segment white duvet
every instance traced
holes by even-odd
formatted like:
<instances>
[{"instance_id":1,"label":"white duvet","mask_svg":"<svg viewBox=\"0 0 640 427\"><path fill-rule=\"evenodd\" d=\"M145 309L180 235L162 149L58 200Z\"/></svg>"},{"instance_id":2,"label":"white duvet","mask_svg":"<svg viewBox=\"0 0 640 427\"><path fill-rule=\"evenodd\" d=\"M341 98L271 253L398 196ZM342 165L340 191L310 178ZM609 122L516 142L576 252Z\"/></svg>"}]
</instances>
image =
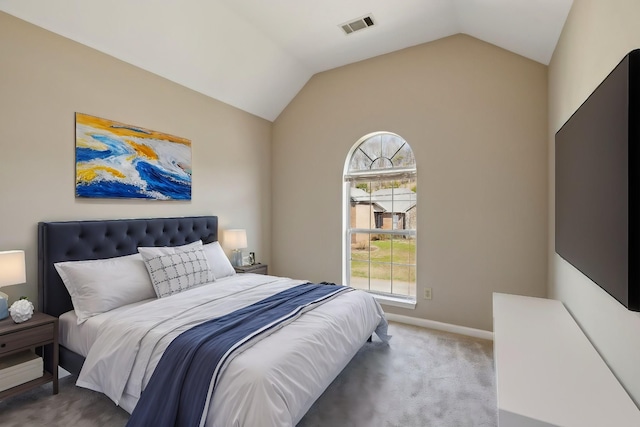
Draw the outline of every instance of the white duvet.
<instances>
[{"instance_id":1,"label":"white duvet","mask_svg":"<svg viewBox=\"0 0 640 427\"><path fill-rule=\"evenodd\" d=\"M366 339L375 331L386 341L386 322L383 311L371 295L355 290L343 294L308 312L240 354L230 362L220 379L209 404L206 425L212 427L251 426L293 426L299 421L313 403L350 360ZM179 334L193 326L251 304L304 281L253 274L239 274L195 289L145 303L120 312L100 325L97 338L88 354L76 385L104 393L128 412L132 411L167 346Z\"/></svg>"}]
</instances>

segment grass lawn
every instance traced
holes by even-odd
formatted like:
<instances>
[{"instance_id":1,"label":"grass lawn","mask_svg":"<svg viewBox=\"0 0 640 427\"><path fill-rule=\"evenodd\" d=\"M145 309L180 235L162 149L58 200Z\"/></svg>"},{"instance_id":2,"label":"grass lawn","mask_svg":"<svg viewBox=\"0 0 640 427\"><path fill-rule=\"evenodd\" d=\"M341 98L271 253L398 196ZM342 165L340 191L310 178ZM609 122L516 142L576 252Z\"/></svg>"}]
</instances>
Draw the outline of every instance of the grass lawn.
<instances>
[{"instance_id":1,"label":"grass lawn","mask_svg":"<svg viewBox=\"0 0 640 427\"><path fill-rule=\"evenodd\" d=\"M415 258L415 239L396 239L392 240L386 240L370 241L370 248L360 249L352 249L351 254L351 273L352 277L370 277L374 279L390 280L393 276L393 281L415 282L416 275Z\"/></svg>"}]
</instances>

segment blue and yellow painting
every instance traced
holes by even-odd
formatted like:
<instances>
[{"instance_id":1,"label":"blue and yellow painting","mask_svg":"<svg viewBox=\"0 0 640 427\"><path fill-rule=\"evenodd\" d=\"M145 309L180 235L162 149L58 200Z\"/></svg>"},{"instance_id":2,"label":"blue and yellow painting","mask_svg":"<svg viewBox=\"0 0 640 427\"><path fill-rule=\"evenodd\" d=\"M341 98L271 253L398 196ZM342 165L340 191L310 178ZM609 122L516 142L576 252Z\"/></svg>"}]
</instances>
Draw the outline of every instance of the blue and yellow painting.
<instances>
[{"instance_id":1,"label":"blue and yellow painting","mask_svg":"<svg viewBox=\"0 0 640 427\"><path fill-rule=\"evenodd\" d=\"M191 140L80 113L76 113L76 196L92 198L132 198L170 200L191 200Z\"/></svg>"}]
</instances>

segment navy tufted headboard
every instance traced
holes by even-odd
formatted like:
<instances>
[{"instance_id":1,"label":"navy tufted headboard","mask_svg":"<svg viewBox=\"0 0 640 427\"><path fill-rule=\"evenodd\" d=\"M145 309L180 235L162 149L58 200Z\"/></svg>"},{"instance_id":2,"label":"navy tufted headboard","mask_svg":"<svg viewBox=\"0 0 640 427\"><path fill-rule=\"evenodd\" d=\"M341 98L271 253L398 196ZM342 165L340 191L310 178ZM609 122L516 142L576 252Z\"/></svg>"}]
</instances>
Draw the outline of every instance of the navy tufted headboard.
<instances>
[{"instance_id":1,"label":"navy tufted headboard","mask_svg":"<svg viewBox=\"0 0 640 427\"><path fill-rule=\"evenodd\" d=\"M192 217L82 221L58 222L39 222L38 227L38 302L40 311L57 317L73 308L70 297L54 266L55 262L110 258L137 253L137 246L178 246L201 239L205 244L218 240L217 227L217 216Z\"/></svg>"}]
</instances>

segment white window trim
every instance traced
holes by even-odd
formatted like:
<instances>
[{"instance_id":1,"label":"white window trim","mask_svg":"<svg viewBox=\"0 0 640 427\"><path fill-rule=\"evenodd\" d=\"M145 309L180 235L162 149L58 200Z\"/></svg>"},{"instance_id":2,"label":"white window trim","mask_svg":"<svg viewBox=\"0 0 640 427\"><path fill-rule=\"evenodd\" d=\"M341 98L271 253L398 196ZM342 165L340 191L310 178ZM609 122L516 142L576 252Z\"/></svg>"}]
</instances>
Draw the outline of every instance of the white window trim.
<instances>
[{"instance_id":1,"label":"white window trim","mask_svg":"<svg viewBox=\"0 0 640 427\"><path fill-rule=\"evenodd\" d=\"M368 172L366 171L349 174L349 165L354 152L360 145L364 141L378 134L387 134L392 132L374 132L360 138L352 147L348 153L343 172L343 206L342 210L343 214L342 227L343 232L342 247L342 252L344 256L342 264L342 284L350 284L349 275L350 271L351 249L351 234L357 230L362 230L359 232L375 233L377 229L349 229L350 221L350 210L347 208L350 204L350 185L351 181L365 180L388 175L378 171L374 172ZM411 297L384 295L364 290L370 294L381 304L403 308L411 309L415 309L417 298L411 299ZM395 173L399 177L413 176L417 175L417 166L412 168L404 168L390 169L388 176L393 178ZM417 230L384 230L384 234L392 234L417 236Z\"/></svg>"},{"instance_id":2,"label":"white window trim","mask_svg":"<svg viewBox=\"0 0 640 427\"><path fill-rule=\"evenodd\" d=\"M371 292L369 292L380 304L408 309L415 309L417 301L416 299L395 297L387 295L382 295Z\"/></svg>"},{"instance_id":3,"label":"white window trim","mask_svg":"<svg viewBox=\"0 0 640 427\"><path fill-rule=\"evenodd\" d=\"M344 180L350 181L363 182L384 178L385 179L398 179L411 177L416 175L418 169L414 167L412 168L395 168L376 170L353 172L349 174L345 172L344 176ZM353 156L353 151L351 151L349 156Z\"/></svg>"},{"instance_id":4,"label":"white window trim","mask_svg":"<svg viewBox=\"0 0 640 427\"><path fill-rule=\"evenodd\" d=\"M349 229L347 228L347 233L366 234L382 234L396 236L417 236L417 231L411 229L403 230L375 229L353 228Z\"/></svg>"}]
</instances>

